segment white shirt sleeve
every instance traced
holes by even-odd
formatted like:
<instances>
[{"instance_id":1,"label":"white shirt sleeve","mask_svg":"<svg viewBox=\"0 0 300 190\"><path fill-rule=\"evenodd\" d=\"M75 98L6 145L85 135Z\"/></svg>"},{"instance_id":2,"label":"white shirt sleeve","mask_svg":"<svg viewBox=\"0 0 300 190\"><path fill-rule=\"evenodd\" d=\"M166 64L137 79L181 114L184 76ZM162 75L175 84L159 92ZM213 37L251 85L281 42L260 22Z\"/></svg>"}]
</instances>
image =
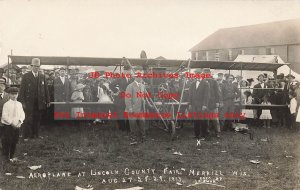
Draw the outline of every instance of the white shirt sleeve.
<instances>
[{"instance_id":1,"label":"white shirt sleeve","mask_svg":"<svg viewBox=\"0 0 300 190\"><path fill-rule=\"evenodd\" d=\"M7 125L11 125L12 121L12 117L10 117L11 110L10 103L9 101L5 103L3 107L1 122L2 123Z\"/></svg>"}]
</instances>

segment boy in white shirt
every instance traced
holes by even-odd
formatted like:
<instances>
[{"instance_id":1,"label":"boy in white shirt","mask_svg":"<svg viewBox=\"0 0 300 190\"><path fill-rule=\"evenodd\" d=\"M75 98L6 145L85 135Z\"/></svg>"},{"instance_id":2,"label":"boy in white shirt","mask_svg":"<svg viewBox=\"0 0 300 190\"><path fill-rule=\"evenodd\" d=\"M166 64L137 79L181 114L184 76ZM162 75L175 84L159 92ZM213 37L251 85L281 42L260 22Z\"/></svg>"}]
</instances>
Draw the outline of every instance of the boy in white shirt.
<instances>
[{"instance_id":1,"label":"boy in white shirt","mask_svg":"<svg viewBox=\"0 0 300 190\"><path fill-rule=\"evenodd\" d=\"M296 120L297 110L297 106L296 93L292 91L290 93L289 91L290 105L289 104L290 112L290 124L291 124L290 128L292 129L296 129Z\"/></svg>"},{"instance_id":2,"label":"boy in white shirt","mask_svg":"<svg viewBox=\"0 0 300 190\"><path fill-rule=\"evenodd\" d=\"M19 132L21 125L23 122L25 118L25 114L21 103L17 101L18 93L19 89L16 87L11 87L6 91L9 95L10 99L4 104L3 109L2 115L1 122L3 125L2 129L3 135L2 142L3 154L6 158L7 160L13 158L18 141L19 137Z\"/></svg>"}]
</instances>

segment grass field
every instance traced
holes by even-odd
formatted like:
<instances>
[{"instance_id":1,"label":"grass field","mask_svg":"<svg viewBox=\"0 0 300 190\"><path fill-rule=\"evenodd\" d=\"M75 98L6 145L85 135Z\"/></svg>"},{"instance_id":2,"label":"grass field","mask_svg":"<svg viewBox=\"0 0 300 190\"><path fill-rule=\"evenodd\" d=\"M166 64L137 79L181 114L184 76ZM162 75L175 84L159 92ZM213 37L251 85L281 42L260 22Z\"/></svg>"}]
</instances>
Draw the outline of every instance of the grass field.
<instances>
[{"instance_id":1,"label":"grass field","mask_svg":"<svg viewBox=\"0 0 300 190\"><path fill-rule=\"evenodd\" d=\"M113 125L88 127L75 127L70 124L69 126L52 126L40 133L43 138L18 143L16 156L20 161L8 164L1 160L0 190L39 189L43 190L64 189L73 189L77 186L86 188L90 186L97 190L125 188L139 186L145 189L264 189L300 189L299 183L300 169L300 151L299 144L300 134L284 128L273 128L269 129L259 128L254 128L254 139L252 140L246 135L230 131L222 133L221 139L213 137L197 146L197 141L193 137L193 128L188 125L178 131L178 140L170 141L170 135L157 128L150 128L147 132L147 139L145 143L130 147L128 133L117 130ZM34 171L26 166L41 165L42 167ZM259 160L259 164L250 163L250 160ZM173 152L179 152L183 155L174 155ZM15 176L23 176L25 179L20 179ZM97 172L101 175L93 175ZM194 186L186 187L193 184Z\"/></svg>"}]
</instances>

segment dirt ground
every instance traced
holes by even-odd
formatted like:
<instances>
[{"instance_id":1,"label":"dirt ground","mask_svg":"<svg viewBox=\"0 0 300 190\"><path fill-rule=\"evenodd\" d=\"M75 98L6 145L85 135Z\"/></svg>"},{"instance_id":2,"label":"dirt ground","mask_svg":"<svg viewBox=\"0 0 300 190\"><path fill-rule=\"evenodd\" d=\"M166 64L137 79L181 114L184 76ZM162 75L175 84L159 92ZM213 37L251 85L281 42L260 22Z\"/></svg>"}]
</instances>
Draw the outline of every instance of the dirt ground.
<instances>
[{"instance_id":1,"label":"dirt ground","mask_svg":"<svg viewBox=\"0 0 300 190\"><path fill-rule=\"evenodd\" d=\"M300 173L300 150L299 145L300 133L283 128L273 128L269 129L259 128L253 128L254 140L250 139L248 134L236 133L232 131L223 132L220 138L213 137L200 143L193 136L193 129L190 123L183 128L178 130L178 138L172 142L168 133L154 127L147 130L147 142L131 147L128 134L115 128L114 124L85 127L75 127L70 123L65 126L49 126L41 131L41 138L18 143L16 157L20 160L14 163L8 163L1 159L0 174L0 190L28 189L33 190L73 189L77 186L84 188L92 187L96 190L106 190L135 187L139 186L145 189L262 189L300 189L300 183L299 179ZM37 166L41 164L41 168L34 170L29 169L28 166ZM260 161L252 164L250 160Z\"/></svg>"}]
</instances>

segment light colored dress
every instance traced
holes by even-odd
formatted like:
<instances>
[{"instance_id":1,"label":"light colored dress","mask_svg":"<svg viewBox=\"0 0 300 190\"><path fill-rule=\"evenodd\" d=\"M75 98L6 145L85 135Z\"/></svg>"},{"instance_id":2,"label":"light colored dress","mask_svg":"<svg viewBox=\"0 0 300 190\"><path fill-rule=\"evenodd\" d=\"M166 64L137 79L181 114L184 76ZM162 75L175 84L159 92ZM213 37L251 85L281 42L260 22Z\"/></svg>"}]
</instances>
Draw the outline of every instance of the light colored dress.
<instances>
[{"instance_id":1,"label":"light colored dress","mask_svg":"<svg viewBox=\"0 0 300 190\"><path fill-rule=\"evenodd\" d=\"M82 102L84 100L84 96L82 91L74 91L72 94L71 98L72 102ZM83 113L84 111L82 107L74 107L73 109L72 107L71 113L71 117L73 118L77 118L77 112L79 112Z\"/></svg>"},{"instance_id":2,"label":"light colored dress","mask_svg":"<svg viewBox=\"0 0 300 190\"><path fill-rule=\"evenodd\" d=\"M104 88L99 88L98 97L97 95L98 99L99 97L98 102L103 103L112 103L112 101L108 94L102 89Z\"/></svg>"},{"instance_id":3,"label":"light colored dress","mask_svg":"<svg viewBox=\"0 0 300 190\"><path fill-rule=\"evenodd\" d=\"M254 111L251 109L242 109L241 111L244 115L245 118L254 118ZM243 104L247 105L252 104L252 100L253 100L252 96L249 96L248 98L248 102L245 98L243 101Z\"/></svg>"},{"instance_id":4,"label":"light colored dress","mask_svg":"<svg viewBox=\"0 0 300 190\"><path fill-rule=\"evenodd\" d=\"M263 109L259 119L268 120L268 119L272 119L272 117L270 111L271 110L264 109L264 111ZM265 103L265 102L260 103L263 105L271 105L271 103L269 102Z\"/></svg>"}]
</instances>

